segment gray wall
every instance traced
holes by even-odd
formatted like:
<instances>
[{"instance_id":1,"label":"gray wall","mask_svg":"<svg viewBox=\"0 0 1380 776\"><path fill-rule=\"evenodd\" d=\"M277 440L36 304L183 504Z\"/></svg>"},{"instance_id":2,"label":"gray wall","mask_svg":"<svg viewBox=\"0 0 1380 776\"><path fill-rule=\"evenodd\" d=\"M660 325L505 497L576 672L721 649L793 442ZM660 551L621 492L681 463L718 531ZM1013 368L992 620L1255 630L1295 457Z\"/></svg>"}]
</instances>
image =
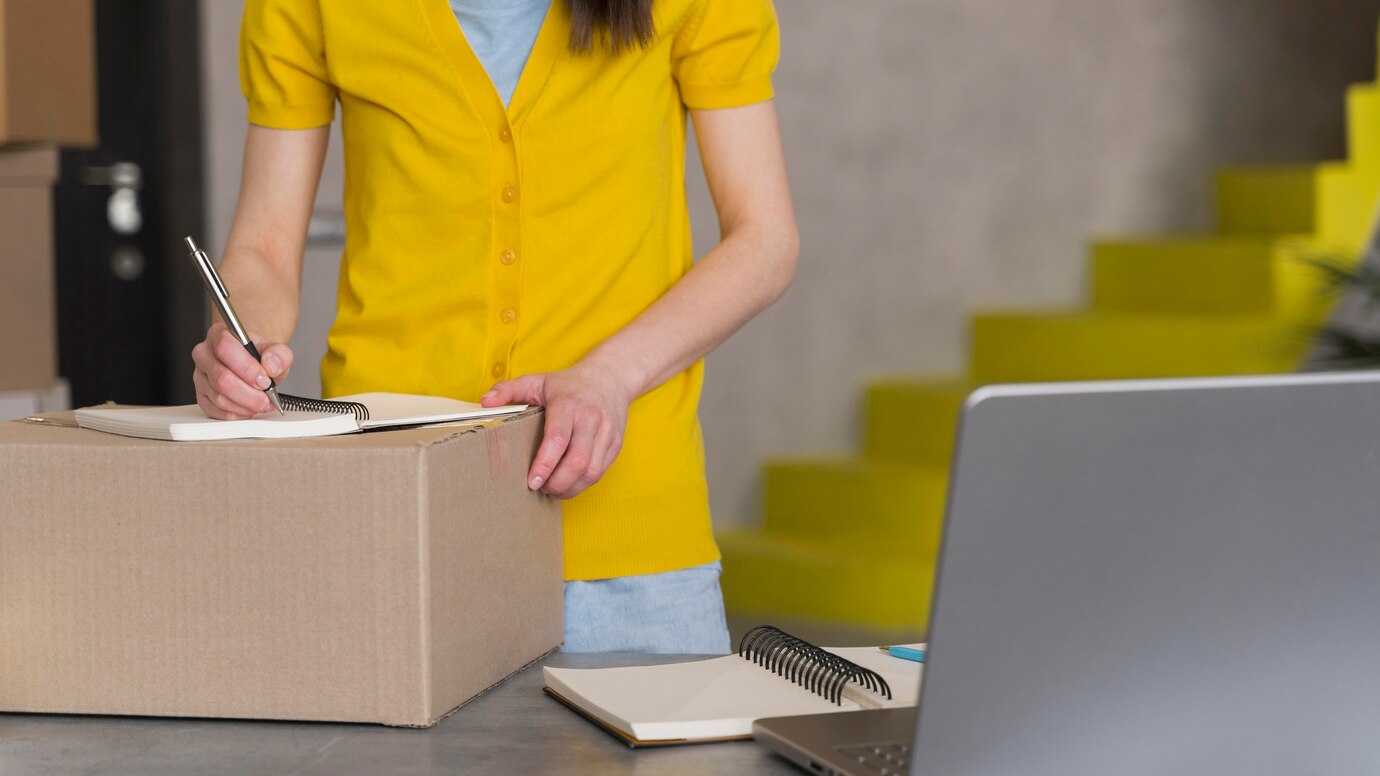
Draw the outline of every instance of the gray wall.
<instances>
[{"instance_id":1,"label":"gray wall","mask_svg":"<svg viewBox=\"0 0 1380 776\"><path fill-rule=\"evenodd\" d=\"M776 82L803 243L800 271L789 295L711 356L702 410L716 518L721 525L756 519L758 464L773 453L849 453L857 444L861 389L868 377L896 373L951 373L963 369L966 314L977 307L1068 305L1082 300L1085 242L1094 234L1195 230L1210 227L1209 172L1217 165L1251 161L1295 161L1339 157L1343 152L1343 89L1349 82L1374 79L1380 0L779 0L784 56ZM237 188L245 112L234 72L239 3L202 1L207 109L210 245L223 246ZM293 345L300 359L287 387L313 396L319 389L315 368L333 312L337 247L308 250L303 319ZM692 211L700 253L712 247L718 229L701 178L692 174ZM339 139L336 135L318 203L323 212L339 211Z\"/></svg>"}]
</instances>

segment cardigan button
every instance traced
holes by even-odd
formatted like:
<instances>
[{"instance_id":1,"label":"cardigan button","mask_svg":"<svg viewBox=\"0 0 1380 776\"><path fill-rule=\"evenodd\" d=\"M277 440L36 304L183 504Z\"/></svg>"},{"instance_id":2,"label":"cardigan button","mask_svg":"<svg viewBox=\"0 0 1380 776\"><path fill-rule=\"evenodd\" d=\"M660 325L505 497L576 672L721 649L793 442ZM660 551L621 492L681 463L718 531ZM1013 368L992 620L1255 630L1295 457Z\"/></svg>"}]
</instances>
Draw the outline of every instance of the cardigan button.
<instances>
[{"instance_id":1,"label":"cardigan button","mask_svg":"<svg viewBox=\"0 0 1380 776\"><path fill-rule=\"evenodd\" d=\"M499 130L498 136L501 141L505 143L511 142L512 138L511 130L505 126Z\"/></svg>"},{"instance_id":2,"label":"cardigan button","mask_svg":"<svg viewBox=\"0 0 1380 776\"><path fill-rule=\"evenodd\" d=\"M505 364L502 362L498 362L493 365L491 372L494 378L500 378L503 376L505 369Z\"/></svg>"},{"instance_id":3,"label":"cardigan button","mask_svg":"<svg viewBox=\"0 0 1380 776\"><path fill-rule=\"evenodd\" d=\"M502 252L499 258L504 265L512 265L517 259L517 255L513 250L509 249Z\"/></svg>"},{"instance_id":4,"label":"cardigan button","mask_svg":"<svg viewBox=\"0 0 1380 776\"><path fill-rule=\"evenodd\" d=\"M506 203L511 203L515 201L518 195L517 189L512 186L506 186L501 193L502 200Z\"/></svg>"}]
</instances>

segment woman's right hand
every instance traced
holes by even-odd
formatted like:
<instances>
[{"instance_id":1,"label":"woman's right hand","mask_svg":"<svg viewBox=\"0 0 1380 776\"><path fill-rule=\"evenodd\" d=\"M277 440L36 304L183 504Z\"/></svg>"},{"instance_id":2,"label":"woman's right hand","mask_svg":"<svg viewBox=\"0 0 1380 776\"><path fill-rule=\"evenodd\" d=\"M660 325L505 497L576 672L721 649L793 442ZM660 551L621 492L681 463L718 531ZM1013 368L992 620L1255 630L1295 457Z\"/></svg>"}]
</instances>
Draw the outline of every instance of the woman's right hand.
<instances>
[{"instance_id":1,"label":"woman's right hand","mask_svg":"<svg viewBox=\"0 0 1380 776\"><path fill-rule=\"evenodd\" d=\"M257 414L274 411L264 390L268 388L270 379L280 381L288 374L293 358L292 350L285 344L269 342L249 331L249 335L263 358L262 364L256 360L225 325L218 322L209 327L206 339L193 348L192 357L195 364L193 378L198 405L208 417L219 419L245 419Z\"/></svg>"}]
</instances>

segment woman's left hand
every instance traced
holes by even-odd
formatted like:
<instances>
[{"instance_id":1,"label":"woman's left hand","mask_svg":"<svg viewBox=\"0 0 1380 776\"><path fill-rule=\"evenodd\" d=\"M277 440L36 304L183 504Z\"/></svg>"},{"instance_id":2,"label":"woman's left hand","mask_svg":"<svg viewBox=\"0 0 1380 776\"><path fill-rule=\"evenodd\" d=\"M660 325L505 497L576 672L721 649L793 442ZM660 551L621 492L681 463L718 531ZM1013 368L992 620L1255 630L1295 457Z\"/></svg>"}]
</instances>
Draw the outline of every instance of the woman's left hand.
<instances>
[{"instance_id":1,"label":"woman's left hand","mask_svg":"<svg viewBox=\"0 0 1380 776\"><path fill-rule=\"evenodd\" d=\"M561 371L527 375L498 383L480 401L485 407L509 404L527 404L543 406L546 410L544 437L528 475L528 487L564 499L573 497L598 481L613 463L621 448L631 397L612 372L582 362Z\"/></svg>"}]
</instances>

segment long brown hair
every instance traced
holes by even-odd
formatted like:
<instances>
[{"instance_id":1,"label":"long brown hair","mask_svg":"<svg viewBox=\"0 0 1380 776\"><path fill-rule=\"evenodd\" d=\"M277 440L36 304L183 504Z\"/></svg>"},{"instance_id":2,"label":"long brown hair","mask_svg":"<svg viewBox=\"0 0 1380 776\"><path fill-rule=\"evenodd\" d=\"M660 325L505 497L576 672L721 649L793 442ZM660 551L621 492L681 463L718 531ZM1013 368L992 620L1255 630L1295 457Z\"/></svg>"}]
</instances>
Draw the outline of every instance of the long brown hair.
<instances>
[{"instance_id":1,"label":"long brown hair","mask_svg":"<svg viewBox=\"0 0 1380 776\"><path fill-rule=\"evenodd\" d=\"M655 35L651 8L653 0L565 0L572 16L571 48L578 52L589 52L593 50L597 42L605 44L616 53L627 47L646 46Z\"/></svg>"}]
</instances>

